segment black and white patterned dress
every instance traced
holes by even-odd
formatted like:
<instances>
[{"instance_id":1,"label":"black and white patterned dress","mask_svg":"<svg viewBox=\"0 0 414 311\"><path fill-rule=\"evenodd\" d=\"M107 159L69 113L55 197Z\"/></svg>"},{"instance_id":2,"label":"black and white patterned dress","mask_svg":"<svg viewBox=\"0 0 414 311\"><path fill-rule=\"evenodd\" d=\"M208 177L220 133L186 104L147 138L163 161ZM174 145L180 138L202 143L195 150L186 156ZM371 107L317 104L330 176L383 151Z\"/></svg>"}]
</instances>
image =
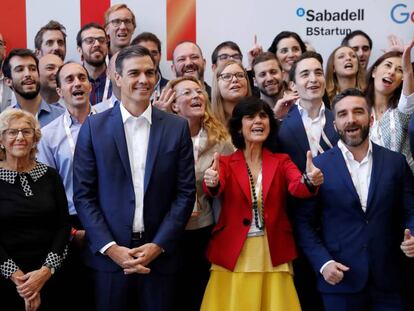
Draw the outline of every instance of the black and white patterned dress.
<instances>
[{"instance_id":1,"label":"black and white patterned dress","mask_svg":"<svg viewBox=\"0 0 414 311\"><path fill-rule=\"evenodd\" d=\"M21 173L0 167L0 290L15 284L8 279L18 268L25 273L41 268L43 264L58 269L66 255L70 232L70 227L66 195L61 179L55 170L41 163L37 162L35 167L29 173ZM4 297L7 299L16 299L16 297ZM19 296L19 300L23 301Z\"/></svg>"}]
</instances>

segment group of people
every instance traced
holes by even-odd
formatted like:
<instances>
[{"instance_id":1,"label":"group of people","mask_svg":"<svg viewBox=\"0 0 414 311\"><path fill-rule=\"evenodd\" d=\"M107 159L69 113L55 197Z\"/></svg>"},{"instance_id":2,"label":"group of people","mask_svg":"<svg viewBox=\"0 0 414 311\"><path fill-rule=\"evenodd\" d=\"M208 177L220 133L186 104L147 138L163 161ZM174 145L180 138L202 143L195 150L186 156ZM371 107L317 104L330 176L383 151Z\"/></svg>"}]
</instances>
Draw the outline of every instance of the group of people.
<instances>
[{"instance_id":1,"label":"group of people","mask_svg":"<svg viewBox=\"0 0 414 311\"><path fill-rule=\"evenodd\" d=\"M65 60L66 38L64 26L53 20L40 29L35 38L35 51L14 48L6 56L4 39L0 33L0 59L3 77L0 84L0 290L4 310L353 310L411 310L410 281L413 275L414 239L414 147L414 78L410 55L414 44L414 39L405 46L391 35L389 50L368 68L372 40L361 30L350 33L330 55L324 71L322 56L308 48L297 33L280 31L266 52L257 42L248 53L248 67L243 66L243 55L238 45L231 41L221 42L212 53L213 80L211 86L204 81L205 60L200 47L195 42L181 42L174 48L172 69L175 79L168 81L160 72L161 42L153 33L143 32L132 38L137 25L134 14L125 4L115 4L105 14L105 25L87 23L78 32L76 42L83 64Z\"/></svg>"}]
</instances>

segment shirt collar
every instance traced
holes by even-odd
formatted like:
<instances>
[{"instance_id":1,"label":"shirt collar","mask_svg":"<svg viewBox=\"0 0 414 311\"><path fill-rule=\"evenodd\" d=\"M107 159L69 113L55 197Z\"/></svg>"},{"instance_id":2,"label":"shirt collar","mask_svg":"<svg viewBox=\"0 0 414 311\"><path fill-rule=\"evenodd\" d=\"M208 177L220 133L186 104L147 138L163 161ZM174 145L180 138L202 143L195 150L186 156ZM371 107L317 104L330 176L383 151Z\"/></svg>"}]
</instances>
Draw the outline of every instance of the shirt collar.
<instances>
[{"instance_id":1,"label":"shirt collar","mask_svg":"<svg viewBox=\"0 0 414 311\"><path fill-rule=\"evenodd\" d=\"M30 171L28 173L33 181L34 182L35 182L43 176L47 172L48 168L45 164L38 162L37 162L35 167ZM4 168L0 168L0 179L7 182L14 185L17 175L21 173L16 171L10 170Z\"/></svg>"},{"instance_id":2,"label":"shirt collar","mask_svg":"<svg viewBox=\"0 0 414 311\"><path fill-rule=\"evenodd\" d=\"M70 128L73 124L77 124L81 125L79 121L75 117L71 115L68 109L65 109L64 116L63 116L68 122ZM95 113L96 113L92 106L90 106L90 111L88 115L88 116L93 115Z\"/></svg>"},{"instance_id":3,"label":"shirt collar","mask_svg":"<svg viewBox=\"0 0 414 311\"><path fill-rule=\"evenodd\" d=\"M339 139L337 144L339 149L340 149L345 159L351 160L355 160L353 155L351 151L347 148L341 139ZM367 153L364 158L365 159L371 157L372 153L372 143L369 139L369 147Z\"/></svg>"},{"instance_id":4,"label":"shirt collar","mask_svg":"<svg viewBox=\"0 0 414 311\"><path fill-rule=\"evenodd\" d=\"M148 106L144 112L138 117L133 116L124 106L122 102L121 103L120 108L121 112L122 120L124 124L126 123L128 119L132 118L138 120L136 119L142 118L146 119L149 124L151 125L152 123L152 105L150 104L148 104Z\"/></svg>"},{"instance_id":5,"label":"shirt collar","mask_svg":"<svg viewBox=\"0 0 414 311\"><path fill-rule=\"evenodd\" d=\"M38 113L43 110L49 113L51 112L51 108L50 105L45 102L42 97L42 99L39 108ZM22 109L19 103L18 102L14 102L16 103L11 104L12 109L13 108Z\"/></svg>"},{"instance_id":6,"label":"shirt collar","mask_svg":"<svg viewBox=\"0 0 414 311\"><path fill-rule=\"evenodd\" d=\"M296 102L297 107L299 112L302 117L304 116L308 117L308 112L298 103L300 103L300 99L299 98ZM322 101L322 104L320 108L318 118L322 117L324 115L325 111L325 105Z\"/></svg>"},{"instance_id":7,"label":"shirt collar","mask_svg":"<svg viewBox=\"0 0 414 311\"><path fill-rule=\"evenodd\" d=\"M99 83L103 83L101 82L105 83L107 77L106 72L106 70L104 71L95 79L94 79L90 77L89 76L89 81L94 84L98 82Z\"/></svg>"}]
</instances>

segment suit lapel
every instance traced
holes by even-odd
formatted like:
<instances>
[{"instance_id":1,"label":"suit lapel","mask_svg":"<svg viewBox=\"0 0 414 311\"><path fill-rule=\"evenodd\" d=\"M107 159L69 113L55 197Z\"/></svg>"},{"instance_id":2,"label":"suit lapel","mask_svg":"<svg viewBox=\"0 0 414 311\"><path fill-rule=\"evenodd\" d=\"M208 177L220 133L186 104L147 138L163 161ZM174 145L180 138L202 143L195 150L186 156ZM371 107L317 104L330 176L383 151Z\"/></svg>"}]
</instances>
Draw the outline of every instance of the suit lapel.
<instances>
[{"instance_id":1,"label":"suit lapel","mask_svg":"<svg viewBox=\"0 0 414 311\"><path fill-rule=\"evenodd\" d=\"M367 202L367 208L366 212L368 212L370 206L373 199L374 194L377 187L378 179L379 181L382 171L381 167L382 168L386 167L386 164L384 163L383 154L379 148L374 144L372 144L372 169L369 188Z\"/></svg>"},{"instance_id":2,"label":"suit lapel","mask_svg":"<svg viewBox=\"0 0 414 311\"><path fill-rule=\"evenodd\" d=\"M162 123L163 118L162 114L156 109L152 108L152 122L150 132L146 162L145 168L144 183L144 194L146 192L152 172L155 163L159 148L164 126L163 121Z\"/></svg>"},{"instance_id":3,"label":"suit lapel","mask_svg":"<svg viewBox=\"0 0 414 311\"><path fill-rule=\"evenodd\" d=\"M249 204L250 207L252 203L250 187L250 183L247 171L246 163L244 159L243 154L241 150L237 150L232 157L232 161L231 161L230 165L232 169L233 175L236 180L240 186Z\"/></svg>"},{"instance_id":4,"label":"suit lapel","mask_svg":"<svg viewBox=\"0 0 414 311\"><path fill-rule=\"evenodd\" d=\"M353 183L352 178L346 164L345 160L341 151L336 145L332 150L333 152L334 158L332 162L333 162L333 166L335 170L338 177L340 176L342 180L347 187L350 191L360 202L358 194Z\"/></svg>"},{"instance_id":5,"label":"suit lapel","mask_svg":"<svg viewBox=\"0 0 414 311\"><path fill-rule=\"evenodd\" d=\"M332 113L327 109L325 109L325 125L323 129L323 130L332 146L335 146L338 140L336 131L335 130L333 125L333 121L334 121ZM328 146L325 142L321 135L320 144L324 151L330 150L328 149L332 148Z\"/></svg>"},{"instance_id":6,"label":"suit lapel","mask_svg":"<svg viewBox=\"0 0 414 311\"><path fill-rule=\"evenodd\" d=\"M283 123L288 127L294 137L295 137L298 144L301 148L305 156L306 152L311 149L310 148L305 128L304 127L303 122L298 109L296 105L290 110L290 111L287 118Z\"/></svg>"},{"instance_id":7,"label":"suit lapel","mask_svg":"<svg viewBox=\"0 0 414 311\"><path fill-rule=\"evenodd\" d=\"M131 170L130 165L128 151L125 134L124 126L120 109L120 105L118 105L112 109L111 115L113 132L113 136L118 152L122 164L128 177L132 180Z\"/></svg>"}]
</instances>

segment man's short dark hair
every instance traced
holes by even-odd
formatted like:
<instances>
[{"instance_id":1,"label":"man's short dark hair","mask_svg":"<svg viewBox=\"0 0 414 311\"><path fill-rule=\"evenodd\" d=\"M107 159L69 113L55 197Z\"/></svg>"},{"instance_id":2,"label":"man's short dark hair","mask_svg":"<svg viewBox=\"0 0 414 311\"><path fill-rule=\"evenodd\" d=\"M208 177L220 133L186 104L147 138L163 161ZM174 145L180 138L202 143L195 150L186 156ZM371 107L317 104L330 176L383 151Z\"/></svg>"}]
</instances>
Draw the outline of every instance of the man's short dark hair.
<instances>
[{"instance_id":1,"label":"man's short dark hair","mask_svg":"<svg viewBox=\"0 0 414 311\"><path fill-rule=\"evenodd\" d=\"M257 64L271 60L272 60L276 61L281 71L282 71L282 68L280 63L275 54L270 52L264 52L262 53L261 53L255 57L254 58L252 62L252 68L254 75L255 73L255 67Z\"/></svg>"},{"instance_id":2,"label":"man's short dark hair","mask_svg":"<svg viewBox=\"0 0 414 311\"><path fill-rule=\"evenodd\" d=\"M149 41L155 43L157 46L158 52L161 53L161 42L158 37L154 34L150 32L143 32L138 35L131 41L131 45L137 45L142 42Z\"/></svg>"},{"instance_id":3,"label":"man's short dark hair","mask_svg":"<svg viewBox=\"0 0 414 311\"><path fill-rule=\"evenodd\" d=\"M217 64L218 55L219 51L223 48L229 48L236 51L243 57L243 55L240 48L235 42L231 41L226 41L221 43L214 49L214 50L211 57L212 61L212 64Z\"/></svg>"},{"instance_id":4,"label":"man's short dark hair","mask_svg":"<svg viewBox=\"0 0 414 311\"><path fill-rule=\"evenodd\" d=\"M10 79L12 78L11 71L10 60L14 57L29 57L33 58L36 64L36 67L38 71L39 69L39 61L35 54L34 54L32 50L28 49L24 49L19 48L15 49L12 49L5 59L4 60L2 69L3 73L4 76Z\"/></svg>"},{"instance_id":5,"label":"man's short dark hair","mask_svg":"<svg viewBox=\"0 0 414 311\"><path fill-rule=\"evenodd\" d=\"M240 100L233 110L232 115L229 121L229 130L232 140L234 146L238 149L243 149L246 147L244 138L241 132L242 130L242 120L244 116L253 116L257 114L262 111L266 113L269 119L269 134L265 141L264 140L263 146L268 148L270 151L275 150L277 146L276 137L277 137L278 125L275 119L273 111L268 104L259 98L252 96L246 97Z\"/></svg>"},{"instance_id":6,"label":"man's short dark hair","mask_svg":"<svg viewBox=\"0 0 414 311\"><path fill-rule=\"evenodd\" d=\"M100 25L97 23L92 22L85 25L78 31L76 38L77 46L81 48L82 44L82 33L87 30L93 28L103 31L105 38L106 36L106 32L104 28Z\"/></svg>"},{"instance_id":7,"label":"man's short dark hair","mask_svg":"<svg viewBox=\"0 0 414 311\"><path fill-rule=\"evenodd\" d=\"M122 75L123 66L124 60L135 57L142 57L149 56L151 59L155 67L155 61L152 55L148 49L142 46L138 45L131 45L120 50L120 51L115 62L115 64L116 72L120 75Z\"/></svg>"},{"instance_id":8,"label":"man's short dark hair","mask_svg":"<svg viewBox=\"0 0 414 311\"><path fill-rule=\"evenodd\" d=\"M293 63L289 72L289 80L295 82L295 76L297 65L300 62L305 59L315 58L318 62L320 62L322 69L323 67L323 59L321 55L319 53L311 51L308 51L304 53Z\"/></svg>"},{"instance_id":9,"label":"man's short dark hair","mask_svg":"<svg viewBox=\"0 0 414 311\"><path fill-rule=\"evenodd\" d=\"M361 30L355 30L346 35L343 39L341 45L349 46L349 41L354 38L354 37L359 35L365 37L368 41L370 49L372 50L373 43L371 38L365 32Z\"/></svg>"},{"instance_id":10,"label":"man's short dark hair","mask_svg":"<svg viewBox=\"0 0 414 311\"><path fill-rule=\"evenodd\" d=\"M61 82L62 82L60 78L60 73L63 67L69 64L77 64L81 66L84 70L87 76L87 77L89 81L89 74L87 70L83 65L73 61L67 61L61 66L59 68L56 74L56 83L57 87L61 88Z\"/></svg>"},{"instance_id":11,"label":"man's short dark hair","mask_svg":"<svg viewBox=\"0 0 414 311\"><path fill-rule=\"evenodd\" d=\"M63 36L64 42L66 45L66 29L63 25L56 21L52 20L47 23L47 24L40 28L40 29L35 36L34 40L35 46L36 49L40 50L43 40L43 34L47 31L53 30L57 30L61 32Z\"/></svg>"},{"instance_id":12,"label":"man's short dark hair","mask_svg":"<svg viewBox=\"0 0 414 311\"><path fill-rule=\"evenodd\" d=\"M365 93L360 90L356 88L348 88L337 94L334 97L331 104L331 107L335 115L335 107L338 102L345 98L350 96L363 98L366 103L368 111L368 113L371 113L371 108L368 104L366 100Z\"/></svg>"}]
</instances>

